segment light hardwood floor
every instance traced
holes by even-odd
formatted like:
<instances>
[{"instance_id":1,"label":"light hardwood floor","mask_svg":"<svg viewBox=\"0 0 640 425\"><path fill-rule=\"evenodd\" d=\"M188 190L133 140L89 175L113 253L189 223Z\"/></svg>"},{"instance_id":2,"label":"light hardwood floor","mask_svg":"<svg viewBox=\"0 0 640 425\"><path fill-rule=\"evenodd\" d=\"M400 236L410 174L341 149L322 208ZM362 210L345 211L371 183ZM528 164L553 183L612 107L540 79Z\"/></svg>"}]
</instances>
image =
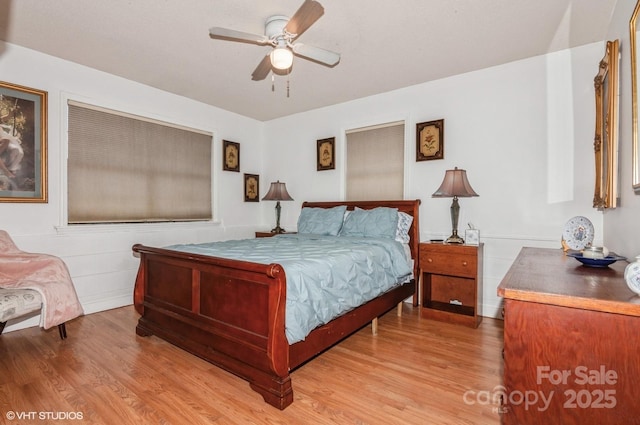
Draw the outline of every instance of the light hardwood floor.
<instances>
[{"instance_id":1,"label":"light hardwood floor","mask_svg":"<svg viewBox=\"0 0 640 425\"><path fill-rule=\"evenodd\" d=\"M379 319L378 336L372 336L369 326L292 372L294 403L283 411L271 407L242 380L155 337L138 337L135 333L137 315L131 306L81 317L67 324L68 338L61 342L56 328L48 331L32 328L0 335L0 423L41 424L265 424L499 424L497 406L486 399L502 381L502 321L485 318L478 329L474 329L422 319L417 308L405 303L403 317L397 317L395 309ZM12 413L22 416L23 420L8 420Z\"/></svg>"}]
</instances>

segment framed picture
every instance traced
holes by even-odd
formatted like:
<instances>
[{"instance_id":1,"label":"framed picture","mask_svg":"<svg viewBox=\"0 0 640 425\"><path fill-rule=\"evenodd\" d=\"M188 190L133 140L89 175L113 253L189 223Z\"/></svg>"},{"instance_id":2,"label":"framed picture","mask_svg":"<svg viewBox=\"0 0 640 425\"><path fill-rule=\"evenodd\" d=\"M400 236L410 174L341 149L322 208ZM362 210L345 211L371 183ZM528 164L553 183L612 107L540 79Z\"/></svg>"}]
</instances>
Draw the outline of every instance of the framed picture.
<instances>
[{"instance_id":1,"label":"framed picture","mask_svg":"<svg viewBox=\"0 0 640 425\"><path fill-rule=\"evenodd\" d=\"M240 170L240 145L239 143L223 140L223 170L239 172Z\"/></svg>"},{"instance_id":2,"label":"framed picture","mask_svg":"<svg viewBox=\"0 0 640 425\"><path fill-rule=\"evenodd\" d=\"M595 187L593 201L593 207L599 209L616 208L618 200L618 108L618 87L619 77L618 73L619 55L619 40L607 41L605 54L598 67L598 73L594 79L595 95L595 108L596 112L594 145L595 161Z\"/></svg>"},{"instance_id":3,"label":"framed picture","mask_svg":"<svg viewBox=\"0 0 640 425\"><path fill-rule=\"evenodd\" d=\"M259 202L259 175L251 174L244 174L244 202Z\"/></svg>"},{"instance_id":4,"label":"framed picture","mask_svg":"<svg viewBox=\"0 0 640 425\"><path fill-rule=\"evenodd\" d=\"M335 137L317 140L317 171L319 171L335 169Z\"/></svg>"},{"instance_id":5,"label":"framed picture","mask_svg":"<svg viewBox=\"0 0 640 425\"><path fill-rule=\"evenodd\" d=\"M0 202L47 202L47 92L0 81Z\"/></svg>"},{"instance_id":6,"label":"framed picture","mask_svg":"<svg viewBox=\"0 0 640 425\"><path fill-rule=\"evenodd\" d=\"M444 119L432 121L416 124L416 161L420 161L440 159L444 159Z\"/></svg>"},{"instance_id":7,"label":"framed picture","mask_svg":"<svg viewBox=\"0 0 640 425\"><path fill-rule=\"evenodd\" d=\"M632 174L631 178L632 186L636 194L640 194L640 121L639 117L640 91L640 55L638 52L640 39L637 39L637 32L640 27L640 0L636 4L636 5L630 20L629 29L630 33L629 46L629 50L631 58L631 88L632 110L632 116L630 120L632 124L632 146L631 150L632 160ZM626 91L628 89L623 87Z\"/></svg>"}]
</instances>

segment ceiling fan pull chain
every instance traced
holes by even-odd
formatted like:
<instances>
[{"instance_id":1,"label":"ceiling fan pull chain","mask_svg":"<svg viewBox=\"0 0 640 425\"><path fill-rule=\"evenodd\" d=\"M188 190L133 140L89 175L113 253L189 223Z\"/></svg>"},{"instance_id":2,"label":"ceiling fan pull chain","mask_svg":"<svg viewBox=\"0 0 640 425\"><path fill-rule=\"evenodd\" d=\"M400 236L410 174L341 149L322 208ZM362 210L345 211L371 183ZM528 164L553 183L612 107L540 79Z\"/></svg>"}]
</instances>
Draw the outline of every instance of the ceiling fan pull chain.
<instances>
[{"instance_id":1,"label":"ceiling fan pull chain","mask_svg":"<svg viewBox=\"0 0 640 425\"><path fill-rule=\"evenodd\" d=\"M289 98L290 86L289 79L291 68L289 68L287 72L287 98Z\"/></svg>"},{"instance_id":2,"label":"ceiling fan pull chain","mask_svg":"<svg viewBox=\"0 0 640 425\"><path fill-rule=\"evenodd\" d=\"M274 81L275 83L275 77L273 73L272 76L272 92L276 91L275 90L275 86Z\"/></svg>"}]
</instances>

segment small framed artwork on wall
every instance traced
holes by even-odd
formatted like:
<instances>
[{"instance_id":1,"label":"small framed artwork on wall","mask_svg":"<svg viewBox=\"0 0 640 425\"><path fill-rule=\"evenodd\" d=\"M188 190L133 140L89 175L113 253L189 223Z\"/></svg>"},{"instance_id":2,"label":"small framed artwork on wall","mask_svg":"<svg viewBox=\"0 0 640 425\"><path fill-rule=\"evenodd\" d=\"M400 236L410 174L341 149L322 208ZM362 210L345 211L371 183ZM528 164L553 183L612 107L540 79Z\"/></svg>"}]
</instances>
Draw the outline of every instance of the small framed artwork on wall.
<instances>
[{"instance_id":1,"label":"small framed artwork on wall","mask_svg":"<svg viewBox=\"0 0 640 425\"><path fill-rule=\"evenodd\" d=\"M239 143L223 140L223 170L228 171L240 172L240 145Z\"/></svg>"},{"instance_id":2,"label":"small framed artwork on wall","mask_svg":"<svg viewBox=\"0 0 640 425\"><path fill-rule=\"evenodd\" d=\"M440 159L444 159L444 119L432 121L416 124L416 161L420 161Z\"/></svg>"},{"instance_id":3,"label":"small framed artwork on wall","mask_svg":"<svg viewBox=\"0 0 640 425\"><path fill-rule=\"evenodd\" d=\"M319 171L335 169L335 137L317 140L317 171Z\"/></svg>"},{"instance_id":4,"label":"small framed artwork on wall","mask_svg":"<svg viewBox=\"0 0 640 425\"><path fill-rule=\"evenodd\" d=\"M244 202L259 202L259 175L251 174L244 174Z\"/></svg>"}]
</instances>

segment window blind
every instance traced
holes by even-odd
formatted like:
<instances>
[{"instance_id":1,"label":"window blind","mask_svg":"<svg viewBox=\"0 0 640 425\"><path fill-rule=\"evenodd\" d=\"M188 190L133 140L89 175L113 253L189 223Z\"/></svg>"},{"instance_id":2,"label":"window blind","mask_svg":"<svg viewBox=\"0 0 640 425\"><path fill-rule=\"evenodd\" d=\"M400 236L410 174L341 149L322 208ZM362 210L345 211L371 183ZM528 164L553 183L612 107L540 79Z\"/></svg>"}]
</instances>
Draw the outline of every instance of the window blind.
<instances>
[{"instance_id":1,"label":"window blind","mask_svg":"<svg viewBox=\"0 0 640 425\"><path fill-rule=\"evenodd\" d=\"M383 125L348 131L346 138L346 196L348 200L369 200L402 199L404 194L403 186L404 178L404 123L392 123L387 125Z\"/></svg>"},{"instance_id":2,"label":"window blind","mask_svg":"<svg viewBox=\"0 0 640 425\"><path fill-rule=\"evenodd\" d=\"M211 172L212 136L206 133L104 109L88 107L70 102L68 114L68 223L143 222L201 220L212 220L212 177Z\"/></svg>"}]
</instances>

